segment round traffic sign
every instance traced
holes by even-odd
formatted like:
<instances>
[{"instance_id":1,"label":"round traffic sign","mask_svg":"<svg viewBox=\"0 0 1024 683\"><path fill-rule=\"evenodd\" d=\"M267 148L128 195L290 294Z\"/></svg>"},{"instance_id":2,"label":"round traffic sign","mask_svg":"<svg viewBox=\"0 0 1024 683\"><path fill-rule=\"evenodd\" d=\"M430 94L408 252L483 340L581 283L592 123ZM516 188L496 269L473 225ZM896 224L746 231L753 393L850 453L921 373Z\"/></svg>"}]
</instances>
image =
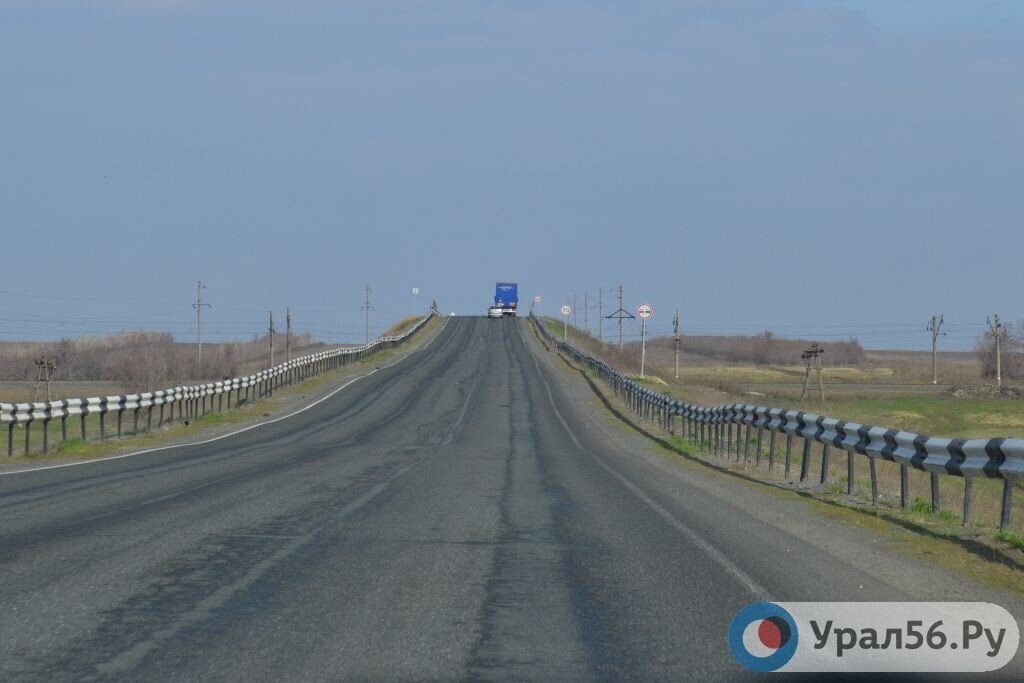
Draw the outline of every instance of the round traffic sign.
<instances>
[{"instance_id":1,"label":"round traffic sign","mask_svg":"<svg viewBox=\"0 0 1024 683\"><path fill-rule=\"evenodd\" d=\"M534 303L538 304L541 303L542 299L540 295L538 295L534 297Z\"/></svg>"},{"instance_id":2,"label":"round traffic sign","mask_svg":"<svg viewBox=\"0 0 1024 683\"><path fill-rule=\"evenodd\" d=\"M637 312L638 316L643 319L649 319L653 314L653 310L651 306L647 304L642 304L638 307Z\"/></svg>"},{"instance_id":3,"label":"round traffic sign","mask_svg":"<svg viewBox=\"0 0 1024 683\"><path fill-rule=\"evenodd\" d=\"M571 311L571 309L569 305L563 305L561 308L561 314L566 316L570 315Z\"/></svg>"}]
</instances>

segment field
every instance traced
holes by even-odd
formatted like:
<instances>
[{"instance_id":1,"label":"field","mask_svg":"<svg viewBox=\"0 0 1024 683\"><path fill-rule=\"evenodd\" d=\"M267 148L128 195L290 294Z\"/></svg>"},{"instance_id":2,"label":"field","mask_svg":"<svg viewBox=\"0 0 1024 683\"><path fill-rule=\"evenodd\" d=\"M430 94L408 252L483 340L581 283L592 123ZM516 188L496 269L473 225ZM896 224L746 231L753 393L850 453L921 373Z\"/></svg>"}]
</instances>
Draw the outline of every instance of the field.
<instances>
[{"instance_id":1,"label":"field","mask_svg":"<svg viewBox=\"0 0 1024 683\"><path fill-rule=\"evenodd\" d=\"M801 360L785 365L729 362L684 352L680 353L679 378L675 378L671 340L649 341L644 373L661 390L682 400L707 405L735 402L796 409L872 425L902 429L928 435L966 438L1002 436L1024 438L1024 401L999 398L953 398L952 386L985 384L978 359L972 353L946 352L938 355L939 385L932 385L931 352L903 351L866 351L864 361L856 365L832 366L824 363L825 402L821 401L813 380L803 403L800 399L805 370ZM605 359L626 373L640 374L640 344L627 343L620 354L616 345L608 345L570 326L569 343ZM546 320L549 329L561 338L563 329L560 321Z\"/></svg>"},{"instance_id":2,"label":"field","mask_svg":"<svg viewBox=\"0 0 1024 683\"><path fill-rule=\"evenodd\" d=\"M953 384L982 384L980 365L971 353L948 353L939 355L940 385L931 384L931 353L871 351L856 365L824 368L826 401L822 402L813 383L804 402L799 400L804 371L802 363L787 365L729 362L681 352L679 378L675 378L671 341L659 340L648 346L644 377L640 380L640 344L626 344L621 352L616 345L604 344L580 330L569 327L569 343L602 359L654 389L685 401L708 406L736 402L800 410L856 422L938 436L966 438L1003 436L1024 438L1024 401L1001 398L954 398L951 391ZM992 531L999 520L1001 481L977 479L974 484L974 519L966 528L960 526L964 497L964 481L953 477L940 477L938 513L931 510L929 474L911 469L909 473L910 509L900 511L900 468L893 463L879 462L876 469L880 500L874 511L927 527L939 527L958 536ZM744 457L725 459L719 454L710 457L718 466L814 491L815 495L841 499L844 503L860 506L870 499L870 478L865 458L855 458L853 496L847 496L848 484L847 454L833 449L822 478L824 452L820 444L812 445L806 482L797 481L802 465L802 450L797 447L791 455L790 472L785 471L783 439L777 440L775 453L771 455L769 437L765 433L759 454L755 429ZM713 452L706 436L705 441L678 434L671 441L681 450L707 457ZM1024 527L1024 514L1017 510L1012 520L1009 544L1016 546ZM563 333L562 322L545 318L544 325L561 340Z\"/></svg>"}]
</instances>

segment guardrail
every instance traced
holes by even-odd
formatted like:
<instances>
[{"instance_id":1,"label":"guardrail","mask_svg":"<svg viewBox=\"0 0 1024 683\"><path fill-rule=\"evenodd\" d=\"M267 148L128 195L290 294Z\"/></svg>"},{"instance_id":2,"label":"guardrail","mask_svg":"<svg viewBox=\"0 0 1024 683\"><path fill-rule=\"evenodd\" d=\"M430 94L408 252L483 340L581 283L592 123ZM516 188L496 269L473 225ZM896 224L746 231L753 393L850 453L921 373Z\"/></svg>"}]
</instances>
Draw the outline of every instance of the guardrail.
<instances>
[{"instance_id":1,"label":"guardrail","mask_svg":"<svg viewBox=\"0 0 1024 683\"><path fill-rule=\"evenodd\" d=\"M973 479L977 477L1003 480L999 528L1006 528L1011 521L1013 487L1024 480L1024 438L955 439L931 437L905 431L872 426L798 411L736 403L707 407L676 400L641 385L606 363L558 339L531 312L530 319L543 338L578 364L596 373L640 417L656 421L674 434L676 417L681 418L683 433L699 445L718 455L748 460L752 440L751 431L756 430L756 458L760 461L765 431L769 436L768 469L774 469L777 450L777 436L785 436L784 475L789 476L795 439L802 439L800 482L808 479L812 443L822 444L820 483L827 483L830 449L835 448L847 453L847 494L853 495L856 456L867 456L870 473L872 504L878 504L876 461L883 460L898 464L900 468L900 497L903 508L910 506L909 469L916 469L930 473L932 510L939 512L939 477L945 475L964 479L963 524L969 524L972 515Z\"/></svg>"},{"instance_id":2,"label":"guardrail","mask_svg":"<svg viewBox=\"0 0 1024 683\"><path fill-rule=\"evenodd\" d=\"M15 427L22 426L25 432L24 438L25 454L31 453L32 424L42 422L42 453L49 451L48 425L52 420L60 420L62 441L68 441L68 419L77 417L80 422L80 439L87 440L86 418L91 415L99 415L99 439L107 439L106 415L116 413L116 437L122 436L124 414L131 413L134 433L139 431L140 412L145 411L145 432L152 430L155 409L158 409L157 425L177 419L186 421L214 411L223 411L225 400L230 411L233 397L236 408L243 400L248 401L260 396L272 396L274 389L356 362L369 354L401 344L423 327L438 311L432 308L427 315L408 330L397 336L383 336L361 346L338 348L306 355L245 377L137 394L101 397L69 399L30 403L0 403L0 424L7 424L7 456L13 456L15 449Z\"/></svg>"}]
</instances>

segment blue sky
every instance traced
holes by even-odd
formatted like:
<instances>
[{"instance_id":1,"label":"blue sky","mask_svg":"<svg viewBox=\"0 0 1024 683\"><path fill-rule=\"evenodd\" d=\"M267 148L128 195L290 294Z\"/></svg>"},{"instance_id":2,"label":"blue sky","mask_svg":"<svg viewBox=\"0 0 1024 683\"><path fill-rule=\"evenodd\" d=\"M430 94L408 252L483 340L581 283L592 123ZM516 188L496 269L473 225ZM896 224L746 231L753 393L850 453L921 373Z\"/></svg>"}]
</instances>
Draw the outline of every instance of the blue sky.
<instances>
[{"instance_id":1,"label":"blue sky","mask_svg":"<svg viewBox=\"0 0 1024 683\"><path fill-rule=\"evenodd\" d=\"M375 329L410 311L414 285L448 312L483 313L497 280L518 280L524 297L540 294L549 313L569 297L624 284L629 309L644 301L655 306L654 331L667 330L676 305L689 332L774 332L827 339L853 335L872 346L928 347L927 318L945 313L949 348L969 346L991 312L1009 321L1024 318L1020 256L1024 242L1024 2L721 0L678 2L232 2L227 1L0 2L0 340L149 327L191 338L196 279L205 281L210 338L251 337L291 305L297 326L334 341L361 336L363 287L374 287Z\"/></svg>"}]
</instances>

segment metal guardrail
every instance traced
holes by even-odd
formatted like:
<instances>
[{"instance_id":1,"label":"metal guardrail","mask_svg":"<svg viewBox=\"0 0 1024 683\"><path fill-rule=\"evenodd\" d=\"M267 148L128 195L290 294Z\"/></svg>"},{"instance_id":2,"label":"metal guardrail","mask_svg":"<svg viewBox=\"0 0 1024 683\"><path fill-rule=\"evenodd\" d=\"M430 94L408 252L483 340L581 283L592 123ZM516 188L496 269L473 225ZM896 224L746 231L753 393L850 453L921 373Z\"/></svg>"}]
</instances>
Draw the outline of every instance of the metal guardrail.
<instances>
[{"instance_id":1,"label":"metal guardrail","mask_svg":"<svg viewBox=\"0 0 1024 683\"><path fill-rule=\"evenodd\" d=\"M372 353L399 345L413 335L435 315L440 314L432 308L429 313L408 330L397 336L383 336L361 346L338 348L306 355L245 377L151 392L126 395L58 400L32 403L0 403L0 424L7 424L7 456L13 456L15 449L15 428L23 425L25 432L25 454L31 453L32 423L42 422L43 454L49 451L48 424L55 419L61 422L61 441L68 440L68 418L80 418L80 439L87 440L86 418L91 415L99 415L99 439L107 439L106 415L116 413L116 436L123 436L123 415L131 412L135 434L139 431L140 412L145 411L145 432L151 431L154 419L154 409L159 409L157 425L176 419L189 420L214 410L223 411L225 398L230 411L233 395L236 407L243 400L264 396L271 396L274 389L355 362Z\"/></svg>"},{"instance_id":2,"label":"metal guardrail","mask_svg":"<svg viewBox=\"0 0 1024 683\"><path fill-rule=\"evenodd\" d=\"M932 510L939 511L939 477L943 475L963 478L965 483L963 517L964 525L971 521L974 477L1003 480L1000 520L1000 529L1010 525L1013 484L1024 482L1024 438L955 439L932 437L899 430L872 426L799 411L737 403L706 407L679 401L641 385L606 363L558 339L531 313L531 320L544 339L578 364L596 373L641 417L657 421L669 431L675 432L675 417L681 417L683 432L702 448L706 446L717 455L747 459L753 439L751 432L756 430L756 459L761 459L764 432L769 436L769 472L775 467L777 436L785 436L784 473L789 476L795 438L803 439L800 481L808 479L812 443L822 444L821 483L827 483L830 449L835 448L847 453L847 494L854 494L856 456L866 456L869 464L873 505L878 503L876 462L883 459L900 465L900 494L902 507L910 506L909 469L916 469L930 473Z\"/></svg>"}]
</instances>

